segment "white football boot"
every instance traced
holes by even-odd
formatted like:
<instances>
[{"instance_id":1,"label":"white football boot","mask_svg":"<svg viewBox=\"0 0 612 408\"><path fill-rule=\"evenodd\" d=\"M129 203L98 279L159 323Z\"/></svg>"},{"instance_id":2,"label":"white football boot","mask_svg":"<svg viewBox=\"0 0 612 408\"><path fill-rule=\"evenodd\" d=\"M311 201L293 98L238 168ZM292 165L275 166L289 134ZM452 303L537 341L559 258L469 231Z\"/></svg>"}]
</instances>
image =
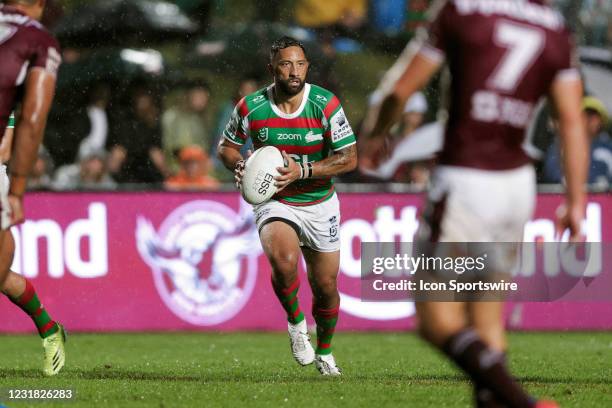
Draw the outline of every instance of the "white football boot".
<instances>
[{"instance_id":1,"label":"white football boot","mask_svg":"<svg viewBox=\"0 0 612 408\"><path fill-rule=\"evenodd\" d=\"M299 323L295 324L288 323L288 331L292 353L296 361L301 365L305 366L313 363L315 357L315 353L310 341L309 333L308 335L306 318Z\"/></svg>"},{"instance_id":2,"label":"white football boot","mask_svg":"<svg viewBox=\"0 0 612 408\"><path fill-rule=\"evenodd\" d=\"M339 376L342 374L341 369L337 366L334 358L332 354L328 354L324 355L317 354L314 361L316 367L322 375L327 376Z\"/></svg>"}]
</instances>

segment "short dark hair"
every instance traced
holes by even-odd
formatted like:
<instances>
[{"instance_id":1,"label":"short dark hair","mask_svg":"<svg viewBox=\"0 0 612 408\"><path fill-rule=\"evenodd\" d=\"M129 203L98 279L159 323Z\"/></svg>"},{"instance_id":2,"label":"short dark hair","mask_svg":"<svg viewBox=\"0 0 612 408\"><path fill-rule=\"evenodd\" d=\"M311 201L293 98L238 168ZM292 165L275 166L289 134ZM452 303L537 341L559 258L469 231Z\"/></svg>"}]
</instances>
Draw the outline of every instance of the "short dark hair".
<instances>
[{"instance_id":1,"label":"short dark hair","mask_svg":"<svg viewBox=\"0 0 612 408\"><path fill-rule=\"evenodd\" d=\"M280 50L293 46L300 47L306 56L306 50L303 43L291 37L287 36L283 36L275 41L273 43L270 50L270 61L277 55Z\"/></svg>"}]
</instances>

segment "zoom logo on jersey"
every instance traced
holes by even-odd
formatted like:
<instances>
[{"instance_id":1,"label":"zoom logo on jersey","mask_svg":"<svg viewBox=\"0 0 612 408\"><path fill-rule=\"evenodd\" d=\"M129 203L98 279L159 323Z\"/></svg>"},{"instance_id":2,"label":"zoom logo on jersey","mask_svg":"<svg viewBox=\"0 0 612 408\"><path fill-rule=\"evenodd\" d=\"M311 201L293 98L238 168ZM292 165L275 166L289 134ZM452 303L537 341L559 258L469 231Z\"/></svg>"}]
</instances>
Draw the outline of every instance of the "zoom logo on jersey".
<instances>
[{"instance_id":1,"label":"zoom logo on jersey","mask_svg":"<svg viewBox=\"0 0 612 408\"><path fill-rule=\"evenodd\" d=\"M302 135L300 134L295 134L281 133L277 135L277 140L302 140Z\"/></svg>"}]
</instances>

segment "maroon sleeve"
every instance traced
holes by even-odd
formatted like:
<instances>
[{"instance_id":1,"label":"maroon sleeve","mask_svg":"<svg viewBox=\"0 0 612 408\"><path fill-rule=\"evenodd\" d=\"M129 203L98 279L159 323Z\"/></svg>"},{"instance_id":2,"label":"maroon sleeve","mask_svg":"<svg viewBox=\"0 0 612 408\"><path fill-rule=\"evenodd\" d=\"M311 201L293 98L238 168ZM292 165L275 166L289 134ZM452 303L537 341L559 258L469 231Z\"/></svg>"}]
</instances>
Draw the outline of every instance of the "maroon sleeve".
<instances>
[{"instance_id":1,"label":"maroon sleeve","mask_svg":"<svg viewBox=\"0 0 612 408\"><path fill-rule=\"evenodd\" d=\"M47 31L33 28L34 31L32 35L35 35L37 39L32 47L32 56L30 60L30 68L38 67L44 69L53 75L57 75L57 72L61 63L60 47L56 39L50 34Z\"/></svg>"},{"instance_id":2,"label":"maroon sleeve","mask_svg":"<svg viewBox=\"0 0 612 408\"><path fill-rule=\"evenodd\" d=\"M454 6L450 0L438 0L433 3L428 12L430 22L427 28L427 33L423 45L419 51L430 59L441 62L444 58L452 37L451 31L454 11Z\"/></svg>"},{"instance_id":3,"label":"maroon sleeve","mask_svg":"<svg viewBox=\"0 0 612 408\"><path fill-rule=\"evenodd\" d=\"M580 78L579 66L579 62L576 51L574 37L568 31L564 30L560 35L560 38L558 42L559 46L557 49L557 65L554 79L575 79Z\"/></svg>"}]
</instances>

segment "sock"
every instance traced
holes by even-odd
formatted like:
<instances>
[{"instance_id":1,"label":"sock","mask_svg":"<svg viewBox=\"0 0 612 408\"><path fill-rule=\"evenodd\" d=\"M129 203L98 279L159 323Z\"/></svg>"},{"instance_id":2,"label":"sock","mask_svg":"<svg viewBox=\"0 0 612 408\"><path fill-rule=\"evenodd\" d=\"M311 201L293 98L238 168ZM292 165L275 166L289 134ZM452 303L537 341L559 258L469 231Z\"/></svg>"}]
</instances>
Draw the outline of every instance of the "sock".
<instances>
[{"instance_id":1,"label":"sock","mask_svg":"<svg viewBox=\"0 0 612 408\"><path fill-rule=\"evenodd\" d=\"M57 332L59 328L56 322L52 320L40 302L33 286L30 281L26 279L26 286L24 292L16 298L9 297L9 299L31 317L36 327L41 338L45 338Z\"/></svg>"},{"instance_id":2,"label":"sock","mask_svg":"<svg viewBox=\"0 0 612 408\"><path fill-rule=\"evenodd\" d=\"M495 397L492 391L485 386L479 383L474 383L474 392L475 406L478 408L504 408L504 405L499 402ZM501 358L502 358L502 363L505 367L506 363L506 357L504 353Z\"/></svg>"},{"instance_id":3,"label":"sock","mask_svg":"<svg viewBox=\"0 0 612 408\"><path fill-rule=\"evenodd\" d=\"M478 408L504 408L505 406L498 401L492 391L486 387L480 384L474 384L474 392L475 406Z\"/></svg>"},{"instance_id":4,"label":"sock","mask_svg":"<svg viewBox=\"0 0 612 408\"><path fill-rule=\"evenodd\" d=\"M272 279L272 285L274 289L275 293L286 313L288 322L292 324L297 324L304 320L304 315L301 311L299 305L299 301L297 296L300 282L298 277L288 288L278 287Z\"/></svg>"},{"instance_id":5,"label":"sock","mask_svg":"<svg viewBox=\"0 0 612 408\"><path fill-rule=\"evenodd\" d=\"M325 309L314 306L314 301L313 304L313 316L316 322L317 340L316 354L326 355L332 352L331 344L338 318L339 310L339 305L331 309Z\"/></svg>"},{"instance_id":6,"label":"sock","mask_svg":"<svg viewBox=\"0 0 612 408\"><path fill-rule=\"evenodd\" d=\"M520 385L514 381L503 363L503 353L493 351L485 344L473 330L466 329L451 337L444 346L443 351L461 368L469 375L475 384L491 391L496 399L511 408L531 408L535 406L535 401L527 395Z\"/></svg>"}]
</instances>

